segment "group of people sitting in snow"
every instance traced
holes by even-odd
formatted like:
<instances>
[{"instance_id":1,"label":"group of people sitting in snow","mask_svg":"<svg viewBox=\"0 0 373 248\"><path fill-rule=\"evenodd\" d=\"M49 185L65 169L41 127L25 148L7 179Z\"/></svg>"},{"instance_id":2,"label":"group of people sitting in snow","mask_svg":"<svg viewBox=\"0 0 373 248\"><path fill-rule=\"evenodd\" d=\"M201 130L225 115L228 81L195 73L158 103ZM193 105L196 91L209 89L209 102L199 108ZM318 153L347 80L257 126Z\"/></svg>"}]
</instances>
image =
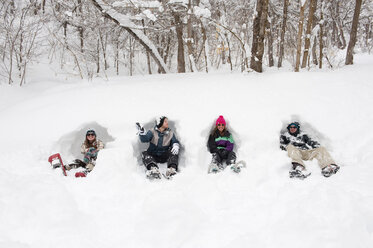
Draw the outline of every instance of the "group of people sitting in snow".
<instances>
[{"instance_id":1,"label":"group of people sitting in snow","mask_svg":"<svg viewBox=\"0 0 373 248\"><path fill-rule=\"evenodd\" d=\"M143 163L146 168L146 176L151 179L156 178L161 178L158 163L167 163L166 178L171 178L178 173L178 167L180 144L175 134L169 127L168 118L163 116L156 119L156 125L147 132L143 126L138 123L137 124L139 138L142 143L149 143L148 149L141 154ZM307 134L301 131L299 122L292 122L287 127L287 131L280 136L280 148L286 151L292 165L289 173L291 178L295 177L302 179L310 175L305 166L304 161L316 159L321 167L322 175L328 177L337 172L340 168L331 157L327 150L316 141L311 139ZM239 172L241 167L245 163L236 162L236 155L233 150L234 146L234 140L227 128L226 122L223 116L219 116L216 121L215 127L210 134L207 145L210 153L212 154L212 160L207 172L214 173L224 170L228 165L235 172ZM79 160L75 160L73 164L65 165L67 170L74 168L81 167L85 168L84 174L86 174L93 170L98 152L105 147L101 140L97 139L95 130L91 129L86 132L85 140L81 147L81 151L84 155L83 161Z\"/></svg>"}]
</instances>

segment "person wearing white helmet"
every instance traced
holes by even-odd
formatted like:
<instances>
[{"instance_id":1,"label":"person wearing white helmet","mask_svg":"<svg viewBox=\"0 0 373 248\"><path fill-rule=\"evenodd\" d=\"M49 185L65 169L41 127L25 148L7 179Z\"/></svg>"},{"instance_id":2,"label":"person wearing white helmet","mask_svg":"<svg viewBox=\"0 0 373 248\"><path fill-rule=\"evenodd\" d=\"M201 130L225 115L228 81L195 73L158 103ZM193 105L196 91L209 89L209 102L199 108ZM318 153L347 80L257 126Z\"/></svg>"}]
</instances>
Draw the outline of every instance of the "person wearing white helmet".
<instances>
[{"instance_id":1,"label":"person wearing white helmet","mask_svg":"<svg viewBox=\"0 0 373 248\"><path fill-rule=\"evenodd\" d=\"M98 152L104 148L104 144L101 140L97 139L95 130L91 128L86 131L86 134L85 139L81 146L81 153L85 155L84 156L83 161L78 159L75 160L75 162L65 166L67 170L74 168L80 167L84 167L86 169L83 174L86 174L92 171L95 165L95 162L97 158ZM79 174L78 176L84 176Z\"/></svg>"},{"instance_id":2,"label":"person wearing white helmet","mask_svg":"<svg viewBox=\"0 0 373 248\"><path fill-rule=\"evenodd\" d=\"M155 127L147 131L138 123L137 124L138 132L141 143L149 143L148 149L142 153L142 160L147 170L146 174L148 178L160 178L159 168L157 163L167 163L166 177L170 178L176 174L178 170L178 157L180 146L179 142L174 133L168 126L168 118L163 116L156 118Z\"/></svg>"}]
</instances>

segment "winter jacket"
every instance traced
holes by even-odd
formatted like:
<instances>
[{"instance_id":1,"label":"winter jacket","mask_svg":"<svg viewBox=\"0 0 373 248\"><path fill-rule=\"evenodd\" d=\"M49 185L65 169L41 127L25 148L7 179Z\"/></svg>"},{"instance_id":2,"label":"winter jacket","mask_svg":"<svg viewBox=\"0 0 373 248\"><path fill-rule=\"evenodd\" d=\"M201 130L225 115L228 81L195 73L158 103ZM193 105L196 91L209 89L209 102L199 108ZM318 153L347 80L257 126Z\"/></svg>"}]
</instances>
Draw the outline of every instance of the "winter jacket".
<instances>
[{"instance_id":1,"label":"winter jacket","mask_svg":"<svg viewBox=\"0 0 373 248\"><path fill-rule=\"evenodd\" d=\"M101 140L97 139L96 140L92 145L88 147L88 145L87 147L84 141L82 145L81 146L81 153L84 154L87 152L90 147L95 147L98 151L104 148L104 144Z\"/></svg>"},{"instance_id":2,"label":"winter jacket","mask_svg":"<svg viewBox=\"0 0 373 248\"><path fill-rule=\"evenodd\" d=\"M218 129L217 131L216 129L215 133L214 133L209 136L208 145L208 146L210 153L215 153L219 151L217 150L223 150L232 151L234 147L234 141L232 136L229 131L225 131L224 135L222 137L221 135Z\"/></svg>"},{"instance_id":3,"label":"winter jacket","mask_svg":"<svg viewBox=\"0 0 373 248\"><path fill-rule=\"evenodd\" d=\"M150 142L150 144L147 150L147 152L151 155L153 155L161 157L166 155L171 147L176 143L179 144L179 142L176 137L173 131L169 129L165 130L163 133L156 127L147 132L145 135L139 135L141 143L145 143Z\"/></svg>"},{"instance_id":4,"label":"winter jacket","mask_svg":"<svg viewBox=\"0 0 373 248\"><path fill-rule=\"evenodd\" d=\"M280 136L280 147L282 150L286 150L287 145L291 144L292 145L302 150L306 150L313 149L321 146L320 145L317 141L312 140L308 135L301 131L296 133L292 134L288 131L286 132Z\"/></svg>"}]
</instances>

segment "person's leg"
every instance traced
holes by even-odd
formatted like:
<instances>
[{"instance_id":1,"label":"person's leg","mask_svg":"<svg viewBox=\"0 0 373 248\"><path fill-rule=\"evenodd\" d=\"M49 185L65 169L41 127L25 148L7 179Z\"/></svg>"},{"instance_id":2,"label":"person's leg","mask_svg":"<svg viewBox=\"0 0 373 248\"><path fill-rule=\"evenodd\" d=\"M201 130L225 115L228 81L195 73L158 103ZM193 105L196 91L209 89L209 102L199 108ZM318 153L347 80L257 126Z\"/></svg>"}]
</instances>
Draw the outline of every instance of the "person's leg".
<instances>
[{"instance_id":1,"label":"person's leg","mask_svg":"<svg viewBox=\"0 0 373 248\"><path fill-rule=\"evenodd\" d=\"M325 168L325 167L330 165L335 164L335 163L328 151L327 151L325 147L319 147L308 151L308 159L311 160L315 158L316 158L321 169Z\"/></svg>"},{"instance_id":2,"label":"person's leg","mask_svg":"<svg viewBox=\"0 0 373 248\"><path fill-rule=\"evenodd\" d=\"M287 148L288 156L291 158L293 166L296 165L300 165L304 167L305 169L305 166L302 157L302 151L294 146L292 145L288 145Z\"/></svg>"},{"instance_id":3,"label":"person's leg","mask_svg":"<svg viewBox=\"0 0 373 248\"><path fill-rule=\"evenodd\" d=\"M226 161L227 165L235 164L236 162L236 156L235 152L231 151L228 153L227 159Z\"/></svg>"},{"instance_id":4,"label":"person's leg","mask_svg":"<svg viewBox=\"0 0 373 248\"><path fill-rule=\"evenodd\" d=\"M170 168L174 168L177 172L178 170L178 162L179 156L177 155L175 155L171 153L169 153L169 156L167 162L167 167Z\"/></svg>"},{"instance_id":5,"label":"person's leg","mask_svg":"<svg viewBox=\"0 0 373 248\"><path fill-rule=\"evenodd\" d=\"M93 160L96 160L97 158L98 150L92 147L84 154L84 156L83 161L87 164Z\"/></svg>"},{"instance_id":6,"label":"person's leg","mask_svg":"<svg viewBox=\"0 0 373 248\"><path fill-rule=\"evenodd\" d=\"M150 170L152 166L153 167L154 167L158 168L157 162L156 162L155 158L146 151L145 151L143 152L142 153L142 161L147 170Z\"/></svg>"}]
</instances>

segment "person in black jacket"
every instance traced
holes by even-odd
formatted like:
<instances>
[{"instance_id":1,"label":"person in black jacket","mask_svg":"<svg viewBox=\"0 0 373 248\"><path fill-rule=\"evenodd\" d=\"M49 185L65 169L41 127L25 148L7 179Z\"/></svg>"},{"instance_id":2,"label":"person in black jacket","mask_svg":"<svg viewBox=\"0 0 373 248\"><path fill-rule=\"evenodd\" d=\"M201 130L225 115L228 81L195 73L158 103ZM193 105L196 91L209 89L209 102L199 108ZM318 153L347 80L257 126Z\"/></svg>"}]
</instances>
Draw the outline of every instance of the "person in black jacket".
<instances>
[{"instance_id":1,"label":"person in black jacket","mask_svg":"<svg viewBox=\"0 0 373 248\"><path fill-rule=\"evenodd\" d=\"M209 137L208 142L208 148L212 156L212 162L209 167L208 171L209 173L213 172L217 172L224 169L223 160L227 160L226 161L227 166L236 164L236 155L233 150L234 146L234 141L232 136L228 130L227 131L226 122L223 116L219 116L219 117L216 121L216 126L213 130Z\"/></svg>"},{"instance_id":2,"label":"person in black jacket","mask_svg":"<svg viewBox=\"0 0 373 248\"><path fill-rule=\"evenodd\" d=\"M288 155L292 161L292 168L290 172L290 177L295 177L304 178L310 175L306 170L305 165L303 161L311 160L316 158L322 170L322 174L326 177L330 176L338 171L340 167L333 160L327 150L323 147L316 141L312 140L308 135L300 130L300 124L297 122L291 122L287 127L287 132L283 133L280 137L280 149L287 151Z\"/></svg>"},{"instance_id":3,"label":"person in black jacket","mask_svg":"<svg viewBox=\"0 0 373 248\"><path fill-rule=\"evenodd\" d=\"M160 178L160 174L159 169L157 163L163 163L167 162L167 167L166 176L169 178L173 176L177 173L178 169L178 157L180 146L179 142L174 132L169 128L168 123L168 118L164 116L156 118L156 126L146 132L146 131L138 122L137 125L139 138L142 143L149 143L148 149L142 153L142 160L147 170L146 174L148 178Z\"/></svg>"}]
</instances>

